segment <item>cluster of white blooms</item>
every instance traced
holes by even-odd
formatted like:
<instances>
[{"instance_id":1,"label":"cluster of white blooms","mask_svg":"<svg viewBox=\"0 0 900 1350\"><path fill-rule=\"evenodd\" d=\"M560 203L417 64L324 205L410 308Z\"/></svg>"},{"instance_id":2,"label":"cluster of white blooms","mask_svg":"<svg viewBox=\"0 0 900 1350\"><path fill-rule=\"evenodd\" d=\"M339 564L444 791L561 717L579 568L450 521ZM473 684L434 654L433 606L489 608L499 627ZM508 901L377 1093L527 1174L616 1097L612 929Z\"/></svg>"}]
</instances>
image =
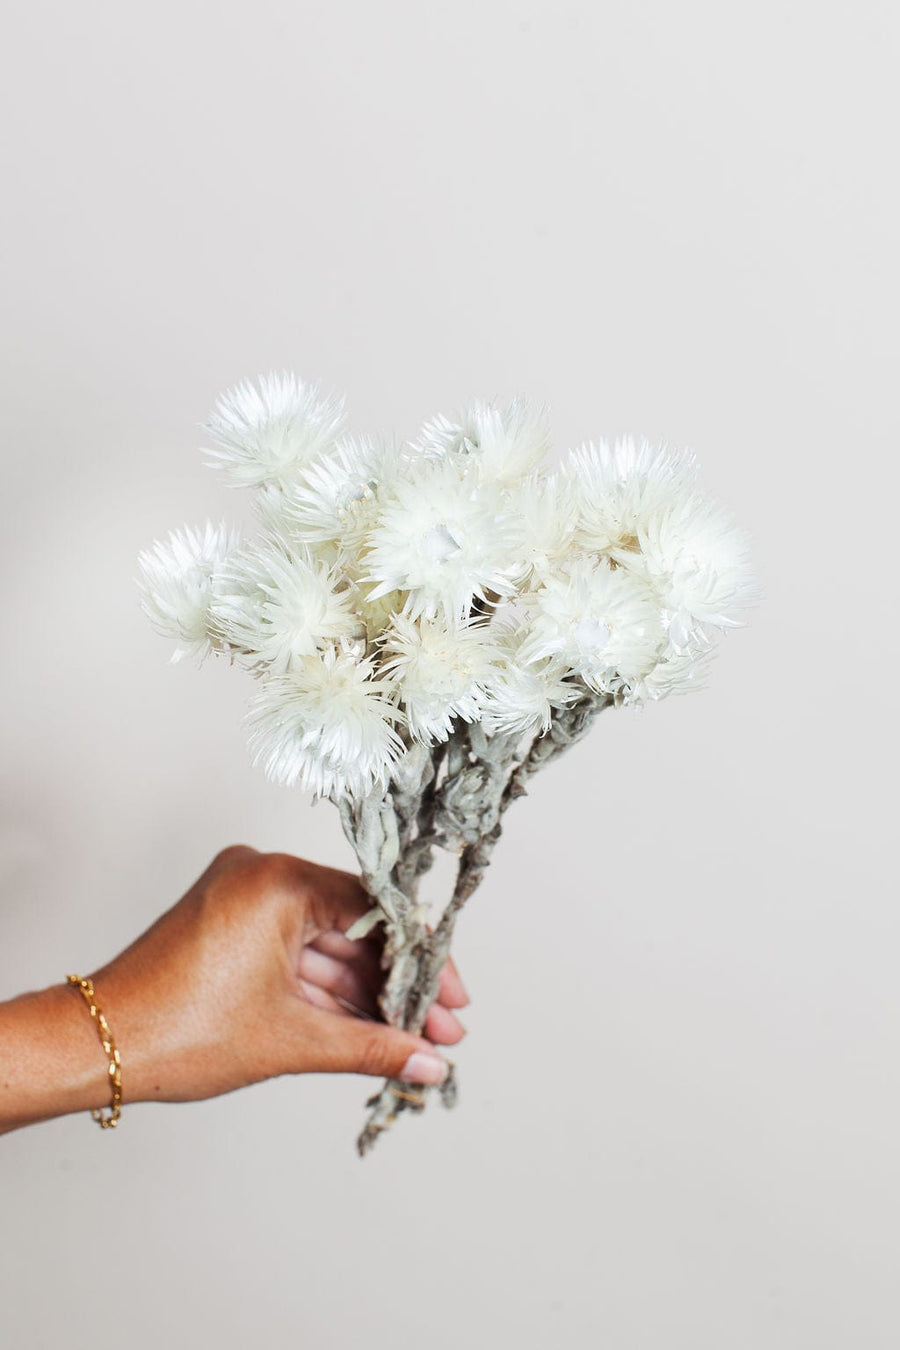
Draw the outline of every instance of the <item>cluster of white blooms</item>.
<instances>
[{"instance_id":1,"label":"cluster of white blooms","mask_svg":"<svg viewBox=\"0 0 900 1350\"><path fill-rule=\"evenodd\" d=\"M140 557L142 604L157 628L177 642L176 656L229 653L261 681L250 715L251 747L271 778L337 799L383 788L410 745L444 742L461 723L481 721L489 735L523 736L545 733L555 712L592 693L622 704L643 702L695 687L718 631L737 624L754 591L746 538L723 509L700 493L694 459L630 440L586 445L552 466L546 413L516 399L507 405L477 403L454 419L436 418L409 444L349 437L343 430L343 403L288 375L272 375L222 396L206 428L217 446L209 454L233 484L254 488L260 526L257 538L243 542L224 526L176 532Z\"/></svg>"}]
</instances>

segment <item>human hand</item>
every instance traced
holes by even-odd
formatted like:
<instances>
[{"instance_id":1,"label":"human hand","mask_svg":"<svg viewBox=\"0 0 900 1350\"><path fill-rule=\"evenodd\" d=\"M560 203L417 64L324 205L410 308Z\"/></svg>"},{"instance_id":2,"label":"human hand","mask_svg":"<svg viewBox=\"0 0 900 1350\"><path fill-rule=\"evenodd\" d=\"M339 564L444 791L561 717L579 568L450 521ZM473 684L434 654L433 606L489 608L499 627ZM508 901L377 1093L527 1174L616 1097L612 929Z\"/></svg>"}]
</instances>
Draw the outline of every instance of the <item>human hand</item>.
<instances>
[{"instance_id":1,"label":"human hand","mask_svg":"<svg viewBox=\"0 0 900 1350\"><path fill-rule=\"evenodd\" d=\"M97 1001L107 1015L122 1055L124 1100L199 1101L273 1076L311 1072L356 1072L426 1084L442 1082L448 1066L435 1047L458 1043L465 1031L452 1011L469 1000L452 963L448 961L421 1037L378 1022L377 996L383 977L378 936L352 941L343 934L371 903L357 877L284 854L265 854L237 845L222 852L180 901L124 952L93 976Z\"/></svg>"}]
</instances>

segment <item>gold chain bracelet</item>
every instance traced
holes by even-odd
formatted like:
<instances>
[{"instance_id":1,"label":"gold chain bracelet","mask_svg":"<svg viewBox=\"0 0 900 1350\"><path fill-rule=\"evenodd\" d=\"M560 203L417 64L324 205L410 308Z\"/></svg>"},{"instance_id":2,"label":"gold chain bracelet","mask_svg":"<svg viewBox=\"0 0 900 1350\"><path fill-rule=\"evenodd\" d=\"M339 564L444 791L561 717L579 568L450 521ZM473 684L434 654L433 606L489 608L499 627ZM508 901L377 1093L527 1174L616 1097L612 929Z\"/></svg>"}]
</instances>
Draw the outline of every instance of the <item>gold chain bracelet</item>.
<instances>
[{"instance_id":1,"label":"gold chain bracelet","mask_svg":"<svg viewBox=\"0 0 900 1350\"><path fill-rule=\"evenodd\" d=\"M122 1094L121 1061L111 1030L104 1014L95 1001L92 979L69 974L67 978L68 983L79 990L88 1005L91 1016L96 1025L103 1049L109 1059L108 1072L112 1094L112 1102L109 1114L104 1115L102 1110L92 1109L91 1116L104 1129L115 1127L121 1115Z\"/></svg>"}]
</instances>

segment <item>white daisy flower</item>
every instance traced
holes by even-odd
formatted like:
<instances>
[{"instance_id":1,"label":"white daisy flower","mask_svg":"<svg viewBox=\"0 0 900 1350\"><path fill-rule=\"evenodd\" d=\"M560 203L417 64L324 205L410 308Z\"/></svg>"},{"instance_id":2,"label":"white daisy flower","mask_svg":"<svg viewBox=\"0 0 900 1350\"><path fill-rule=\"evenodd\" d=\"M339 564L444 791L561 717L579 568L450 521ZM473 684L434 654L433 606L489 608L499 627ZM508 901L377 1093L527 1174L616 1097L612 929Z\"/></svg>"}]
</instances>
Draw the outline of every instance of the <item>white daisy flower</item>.
<instances>
[{"instance_id":1,"label":"white daisy flower","mask_svg":"<svg viewBox=\"0 0 900 1350\"><path fill-rule=\"evenodd\" d=\"M473 602L511 593L513 522L500 490L464 479L453 462L423 462L379 496L380 515L369 535L361 566L365 573L360 580L373 585L368 599L375 600L391 591L408 591L406 609L412 618L442 614L455 619L466 618Z\"/></svg>"},{"instance_id":2,"label":"white daisy flower","mask_svg":"<svg viewBox=\"0 0 900 1350\"><path fill-rule=\"evenodd\" d=\"M401 457L394 445L375 439L344 439L334 445L299 470L284 498L285 518L298 537L314 547L326 544L336 544L343 555L357 551L366 533L376 523L378 508L376 492L379 484L390 485L400 470Z\"/></svg>"},{"instance_id":3,"label":"white daisy flower","mask_svg":"<svg viewBox=\"0 0 900 1350\"><path fill-rule=\"evenodd\" d=\"M321 798L361 797L377 786L385 789L393 767L406 749L395 725L401 717L391 697L395 690L389 681L375 676L372 659L358 659L350 649L331 646L321 654L300 658L288 674L266 678L249 714L250 746L255 764L261 762L270 780L288 786L297 785Z\"/></svg>"},{"instance_id":4,"label":"white daisy flower","mask_svg":"<svg viewBox=\"0 0 900 1350\"><path fill-rule=\"evenodd\" d=\"M252 506L266 535L271 538L278 539L287 544L302 546L295 524L289 512L289 488L270 482L262 485L253 493Z\"/></svg>"},{"instance_id":5,"label":"white daisy flower","mask_svg":"<svg viewBox=\"0 0 900 1350\"><path fill-rule=\"evenodd\" d=\"M630 438L623 438L610 445L603 441L586 445L569 454L564 470L572 485L580 509L578 540L585 551L595 553L611 552L615 556L637 551L640 529L652 514L688 493L696 479L697 466L692 456L673 454L661 447L653 447L646 441L637 442Z\"/></svg>"},{"instance_id":6,"label":"white daisy flower","mask_svg":"<svg viewBox=\"0 0 900 1350\"><path fill-rule=\"evenodd\" d=\"M521 657L527 663L555 657L597 692L617 693L636 682L654 666L663 636L658 606L649 588L627 571L590 558L582 558L552 577L531 598L529 631L522 644Z\"/></svg>"},{"instance_id":7,"label":"white daisy flower","mask_svg":"<svg viewBox=\"0 0 900 1350\"><path fill-rule=\"evenodd\" d=\"M293 482L284 487L274 483L264 484L253 493L252 502L255 513L258 517L265 537L278 542L287 552L308 555L332 568L339 567L341 560L339 543L314 542L304 537L302 528L294 517L292 503Z\"/></svg>"},{"instance_id":8,"label":"white daisy flower","mask_svg":"<svg viewBox=\"0 0 900 1350\"><path fill-rule=\"evenodd\" d=\"M224 470L235 485L253 487L271 483L282 486L289 482L296 469L310 462L336 439L344 419L343 398L321 397L318 384L304 384L288 373L272 374L259 377L258 387L246 381L220 397L205 428L219 448L207 452L214 464Z\"/></svg>"},{"instance_id":9,"label":"white daisy flower","mask_svg":"<svg viewBox=\"0 0 900 1350\"><path fill-rule=\"evenodd\" d=\"M533 471L551 446L547 407L531 408L523 398L517 397L504 406L486 402L475 402L454 419L440 415L425 424L414 447L424 456L456 457L483 480L509 485Z\"/></svg>"},{"instance_id":10,"label":"white daisy flower","mask_svg":"<svg viewBox=\"0 0 900 1350\"><path fill-rule=\"evenodd\" d=\"M572 483L568 476L561 474L542 475L532 474L509 491L509 502L514 517L517 536L516 553L520 562L519 577L524 584L533 587L559 567L563 560L572 553L578 520L578 507Z\"/></svg>"},{"instance_id":11,"label":"white daisy flower","mask_svg":"<svg viewBox=\"0 0 900 1350\"><path fill-rule=\"evenodd\" d=\"M567 678L567 667L556 657L547 657L527 663L523 660L521 646L528 629L519 630L499 624L496 639L497 657L488 681L481 719L487 731L496 734L541 734L549 728L554 711L567 706L584 692L581 686Z\"/></svg>"},{"instance_id":12,"label":"white daisy flower","mask_svg":"<svg viewBox=\"0 0 900 1350\"><path fill-rule=\"evenodd\" d=\"M138 584L143 611L162 635L175 640L178 644L171 660L178 661L187 656L201 658L222 647L222 639L211 625L210 608L217 588L219 575L229 556L239 545L238 532L222 523L217 526L208 521L203 528L186 528L171 532L166 541L158 541L148 550L140 552Z\"/></svg>"},{"instance_id":13,"label":"white daisy flower","mask_svg":"<svg viewBox=\"0 0 900 1350\"><path fill-rule=\"evenodd\" d=\"M669 640L678 651L708 644L707 626L720 629L737 626L743 621L738 613L758 598L757 586L750 562L748 536L735 526L730 513L695 492L652 514L639 528L640 567L656 591L663 605Z\"/></svg>"},{"instance_id":14,"label":"white daisy flower","mask_svg":"<svg viewBox=\"0 0 900 1350\"><path fill-rule=\"evenodd\" d=\"M335 641L364 637L364 627L354 609L349 591L337 589L337 579L326 565L304 552L286 552L277 541L262 541L235 554L223 571L218 594L212 605L214 625L225 641L255 662L263 662L274 673L285 673L301 657L312 655L321 647Z\"/></svg>"},{"instance_id":15,"label":"white daisy flower","mask_svg":"<svg viewBox=\"0 0 900 1350\"><path fill-rule=\"evenodd\" d=\"M626 700L641 703L649 700L658 701L671 695L688 693L705 687L709 664L714 653L712 649L685 651L679 651L667 644L658 662L633 689L633 698Z\"/></svg>"},{"instance_id":16,"label":"white daisy flower","mask_svg":"<svg viewBox=\"0 0 900 1350\"><path fill-rule=\"evenodd\" d=\"M382 671L398 682L409 729L414 738L426 744L447 740L452 731L454 717L469 722L478 721L486 683L490 676L495 653L488 624L458 624L441 617L416 621L405 615L397 614L384 636Z\"/></svg>"}]
</instances>

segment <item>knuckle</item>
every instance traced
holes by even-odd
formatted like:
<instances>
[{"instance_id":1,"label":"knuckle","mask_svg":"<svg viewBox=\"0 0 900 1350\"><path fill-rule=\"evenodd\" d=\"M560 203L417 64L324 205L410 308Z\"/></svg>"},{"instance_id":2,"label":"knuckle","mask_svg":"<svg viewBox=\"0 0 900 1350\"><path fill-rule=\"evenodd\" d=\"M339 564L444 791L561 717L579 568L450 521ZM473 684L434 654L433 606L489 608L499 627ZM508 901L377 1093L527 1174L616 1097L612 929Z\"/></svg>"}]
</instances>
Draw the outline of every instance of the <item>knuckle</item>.
<instances>
[{"instance_id":1,"label":"knuckle","mask_svg":"<svg viewBox=\"0 0 900 1350\"><path fill-rule=\"evenodd\" d=\"M273 852L258 855L258 875L261 883L272 889L288 889L295 890L299 887L306 887L309 874L309 865L301 859L286 853Z\"/></svg>"},{"instance_id":2,"label":"knuckle","mask_svg":"<svg viewBox=\"0 0 900 1350\"><path fill-rule=\"evenodd\" d=\"M395 1056L390 1045L386 1043L386 1039L373 1032L360 1046L359 1069L361 1073L373 1076L389 1076Z\"/></svg>"},{"instance_id":3,"label":"knuckle","mask_svg":"<svg viewBox=\"0 0 900 1350\"><path fill-rule=\"evenodd\" d=\"M215 865L222 867L229 867L259 856L256 850L247 845L239 844L232 844L219 851L214 860Z\"/></svg>"}]
</instances>

